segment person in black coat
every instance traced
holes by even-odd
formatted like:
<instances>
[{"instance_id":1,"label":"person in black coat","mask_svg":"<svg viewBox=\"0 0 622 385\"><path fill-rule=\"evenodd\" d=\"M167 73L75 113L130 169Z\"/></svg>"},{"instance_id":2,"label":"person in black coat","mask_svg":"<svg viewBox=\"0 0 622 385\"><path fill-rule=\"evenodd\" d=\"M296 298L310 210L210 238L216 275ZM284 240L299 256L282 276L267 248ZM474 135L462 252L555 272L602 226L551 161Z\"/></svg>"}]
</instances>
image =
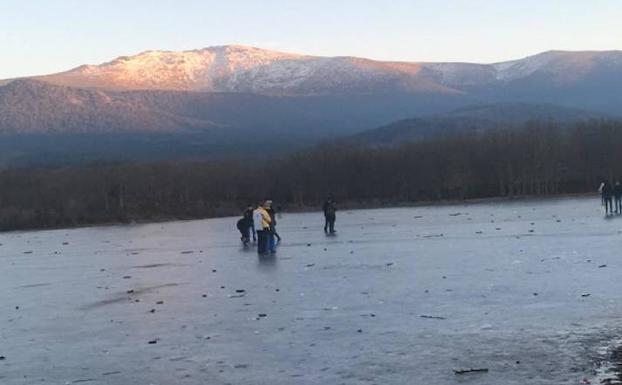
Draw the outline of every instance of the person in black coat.
<instances>
[{"instance_id":1,"label":"person in black coat","mask_svg":"<svg viewBox=\"0 0 622 385\"><path fill-rule=\"evenodd\" d=\"M335 223L336 219L336 211L337 211L335 202L331 199L328 199L323 206L323 210L325 218L324 232L328 234L333 234L336 232L334 228Z\"/></svg>"},{"instance_id":2,"label":"person in black coat","mask_svg":"<svg viewBox=\"0 0 622 385\"><path fill-rule=\"evenodd\" d=\"M253 240L253 243L257 242L257 238L255 229L254 225L253 214L255 208L254 206L249 204L243 215L246 220L246 224L248 225L249 231L252 236Z\"/></svg>"},{"instance_id":3,"label":"person in black coat","mask_svg":"<svg viewBox=\"0 0 622 385\"><path fill-rule=\"evenodd\" d=\"M242 243L247 247L250 242L250 238L252 233L253 242L256 242L256 234L254 229L253 214L253 208L250 204L242 215L242 218L238 220L237 225L236 225L241 234L241 239Z\"/></svg>"},{"instance_id":4,"label":"person in black coat","mask_svg":"<svg viewBox=\"0 0 622 385\"><path fill-rule=\"evenodd\" d=\"M605 203L605 209L606 215L612 214L613 212L613 204L612 200L613 192L613 187L609 181L605 181L603 186L602 189L602 197Z\"/></svg>"}]
</instances>

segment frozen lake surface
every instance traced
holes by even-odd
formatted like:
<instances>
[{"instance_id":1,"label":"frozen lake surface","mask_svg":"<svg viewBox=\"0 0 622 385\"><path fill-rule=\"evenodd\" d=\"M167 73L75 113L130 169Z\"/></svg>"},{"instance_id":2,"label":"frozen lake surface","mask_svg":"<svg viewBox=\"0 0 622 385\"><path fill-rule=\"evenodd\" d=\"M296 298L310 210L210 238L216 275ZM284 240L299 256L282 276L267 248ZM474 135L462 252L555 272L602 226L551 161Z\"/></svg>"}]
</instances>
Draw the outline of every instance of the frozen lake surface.
<instances>
[{"instance_id":1,"label":"frozen lake surface","mask_svg":"<svg viewBox=\"0 0 622 385\"><path fill-rule=\"evenodd\" d=\"M234 218L169 223L0 234L0 357L0 383L9 385L32 384L338 384L579 384L585 377L597 384L598 363L607 359L622 330L622 218L605 218L598 198L565 199L338 212L336 237L325 237L321 213L284 214L277 227L284 240L275 258L259 258L254 251L241 248ZM487 372L456 375L454 369L487 368Z\"/></svg>"}]
</instances>

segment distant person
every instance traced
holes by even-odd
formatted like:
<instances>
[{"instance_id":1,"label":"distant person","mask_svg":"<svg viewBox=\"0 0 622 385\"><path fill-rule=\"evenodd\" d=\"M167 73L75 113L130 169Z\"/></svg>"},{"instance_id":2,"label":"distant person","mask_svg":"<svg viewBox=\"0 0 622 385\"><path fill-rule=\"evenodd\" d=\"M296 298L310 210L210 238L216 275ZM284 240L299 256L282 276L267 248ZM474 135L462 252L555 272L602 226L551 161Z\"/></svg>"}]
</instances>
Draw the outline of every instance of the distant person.
<instances>
[{"instance_id":1,"label":"distant person","mask_svg":"<svg viewBox=\"0 0 622 385\"><path fill-rule=\"evenodd\" d=\"M267 205L264 200L253 212L253 218L254 226L257 236L258 254L261 255L267 254L268 250L269 235L271 220L269 213L267 211Z\"/></svg>"},{"instance_id":2,"label":"distant person","mask_svg":"<svg viewBox=\"0 0 622 385\"><path fill-rule=\"evenodd\" d=\"M241 240L242 242L245 247L249 245L250 241L249 233L246 218L242 217L237 222L236 226L239 231L241 235Z\"/></svg>"},{"instance_id":3,"label":"distant person","mask_svg":"<svg viewBox=\"0 0 622 385\"><path fill-rule=\"evenodd\" d=\"M254 206L249 204L243 214L243 217L247 219L246 225L247 224L248 225L249 233L252 235L253 243L257 242L256 232L255 232L253 216L253 212L255 208Z\"/></svg>"},{"instance_id":4,"label":"distant person","mask_svg":"<svg viewBox=\"0 0 622 385\"><path fill-rule=\"evenodd\" d=\"M325 201L323 206L323 210L325 218L324 230L326 234L335 234L335 230L334 227L336 219L336 211L337 211L335 202L331 198Z\"/></svg>"},{"instance_id":5,"label":"distant person","mask_svg":"<svg viewBox=\"0 0 622 385\"><path fill-rule=\"evenodd\" d=\"M605 206L605 202L603 194L603 188L606 182L602 181L599 186L597 190L600 195L601 193L601 205Z\"/></svg>"},{"instance_id":6,"label":"distant person","mask_svg":"<svg viewBox=\"0 0 622 385\"><path fill-rule=\"evenodd\" d=\"M622 186L619 181L615 181L617 182L613 188L613 194L615 202L615 211L618 215L622 213Z\"/></svg>"},{"instance_id":7,"label":"distant person","mask_svg":"<svg viewBox=\"0 0 622 385\"><path fill-rule=\"evenodd\" d=\"M612 200L613 192L613 186L608 182L610 181L605 181L602 187L602 198L605 203L605 209L606 215L612 214L613 212L613 204Z\"/></svg>"},{"instance_id":8,"label":"distant person","mask_svg":"<svg viewBox=\"0 0 622 385\"><path fill-rule=\"evenodd\" d=\"M276 212L274 208L271 200L267 200L267 207L266 211L267 211L270 217L271 221L269 230L268 241L268 249L270 253L276 253L276 244L280 244L281 240L280 236L276 230L276 223L277 225L276 216Z\"/></svg>"},{"instance_id":9,"label":"distant person","mask_svg":"<svg viewBox=\"0 0 622 385\"><path fill-rule=\"evenodd\" d=\"M241 240L245 247L250 244L251 233L252 234L253 242L256 242L256 236L254 227L253 222L253 208L250 204L241 216L243 217L237 221L237 227L241 234Z\"/></svg>"}]
</instances>

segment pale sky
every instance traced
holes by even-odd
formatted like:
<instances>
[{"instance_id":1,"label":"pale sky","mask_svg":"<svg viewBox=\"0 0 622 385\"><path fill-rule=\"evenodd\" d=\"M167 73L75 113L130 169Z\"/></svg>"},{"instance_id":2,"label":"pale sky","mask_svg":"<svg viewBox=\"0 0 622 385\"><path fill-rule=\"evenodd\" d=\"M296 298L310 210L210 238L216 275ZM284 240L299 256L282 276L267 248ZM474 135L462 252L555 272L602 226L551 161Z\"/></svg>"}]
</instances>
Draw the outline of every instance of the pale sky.
<instances>
[{"instance_id":1,"label":"pale sky","mask_svg":"<svg viewBox=\"0 0 622 385\"><path fill-rule=\"evenodd\" d=\"M149 49L176 50L196 49L214 45L240 44L300 53L331 56L358 56L384 60L492 62L515 59L552 49L575 50L622 50L622 0L428 0L218 0L0 0L0 79L63 71L82 64L97 64L124 55L132 55Z\"/></svg>"}]
</instances>

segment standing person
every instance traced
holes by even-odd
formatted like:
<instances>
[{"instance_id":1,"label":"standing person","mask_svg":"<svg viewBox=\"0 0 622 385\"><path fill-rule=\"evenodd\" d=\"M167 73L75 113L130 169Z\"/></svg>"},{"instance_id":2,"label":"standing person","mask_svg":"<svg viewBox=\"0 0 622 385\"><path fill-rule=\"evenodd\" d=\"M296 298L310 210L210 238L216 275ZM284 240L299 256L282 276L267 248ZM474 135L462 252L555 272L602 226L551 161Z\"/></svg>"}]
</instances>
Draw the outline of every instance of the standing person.
<instances>
[{"instance_id":1,"label":"standing person","mask_svg":"<svg viewBox=\"0 0 622 385\"><path fill-rule=\"evenodd\" d=\"M323 207L323 211L325 219L324 230L325 233L328 233L328 217L327 213L328 207L330 204L331 199L329 198L324 202Z\"/></svg>"},{"instance_id":2,"label":"standing person","mask_svg":"<svg viewBox=\"0 0 622 385\"><path fill-rule=\"evenodd\" d=\"M599 186L597 190L600 195L601 193L601 203L604 207L605 203L605 202L603 194L603 188L606 182L602 181Z\"/></svg>"},{"instance_id":3,"label":"standing person","mask_svg":"<svg viewBox=\"0 0 622 385\"><path fill-rule=\"evenodd\" d=\"M250 234L248 225L248 221L246 217L241 217L237 222L236 226L239 231L240 231L241 235L241 240L245 248L249 245L250 241Z\"/></svg>"},{"instance_id":4,"label":"standing person","mask_svg":"<svg viewBox=\"0 0 622 385\"><path fill-rule=\"evenodd\" d=\"M261 255L266 254L268 250L268 245L269 231L271 222L271 218L266 209L266 202L264 201L253 211L253 215L254 227L257 233L258 243L257 241L258 249L258 254Z\"/></svg>"},{"instance_id":5,"label":"standing person","mask_svg":"<svg viewBox=\"0 0 622 385\"><path fill-rule=\"evenodd\" d=\"M242 218L237 221L237 227L241 234L241 240L245 247L250 244L251 233L252 234L253 242L256 242L256 236L254 227L253 222L253 208L250 204L242 214Z\"/></svg>"},{"instance_id":6,"label":"standing person","mask_svg":"<svg viewBox=\"0 0 622 385\"><path fill-rule=\"evenodd\" d=\"M615 181L617 182L613 188L613 193L615 201L615 210L617 214L621 214L622 212L622 186L619 181Z\"/></svg>"},{"instance_id":7,"label":"standing person","mask_svg":"<svg viewBox=\"0 0 622 385\"><path fill-rule=\"evenodd\" d=\"M253 243L257 242L256 232L255 230L253 216L254 206L249 204L247 208L243 214L243 217L246 218L246 225L247 223L249 233L252 234L253 242ZM249 239L250 241L250 236Z\"/></svg>"},{"instance_id":8,"label":"standing person","mask_svg":"<svg viewBox=\"0 0 622 385\"><path fill-rule=\"evenodd\" d=\"M325 224L324 229L325 233L329 234L333 234L336 232L334 228L335 223L336 219L336 211L337 211L335 202L331 199L329 199L324 203L323 208L325 219Z\"/></svg>"},{"instance_id":9,"label":"standing person","mask_svg":"<svg viewBox=\"0 0 622 385\"><path fill-rule=\"evenodd\" d=\"M606 180L603 185L602 190L602 199L604 200L605 204L605 209L606 215L612 214L613 210L612 203L613 188L611 184Z\"/></svg>"},{"instance_id":10,"label":"standing person","mask_svg":"<svg viewBox=\"0 0 622 385\"><path fill-rule=\"evenodd\" d=\"M271 200L267 200L267 211L271 219L268 242L268 248L271 253L276 253L276 247L277 243L280 244L281 240L280 236L276 230L276 223L277 225L276 217L276 212L273 207Z\"/></svg>"}]
</instances>

